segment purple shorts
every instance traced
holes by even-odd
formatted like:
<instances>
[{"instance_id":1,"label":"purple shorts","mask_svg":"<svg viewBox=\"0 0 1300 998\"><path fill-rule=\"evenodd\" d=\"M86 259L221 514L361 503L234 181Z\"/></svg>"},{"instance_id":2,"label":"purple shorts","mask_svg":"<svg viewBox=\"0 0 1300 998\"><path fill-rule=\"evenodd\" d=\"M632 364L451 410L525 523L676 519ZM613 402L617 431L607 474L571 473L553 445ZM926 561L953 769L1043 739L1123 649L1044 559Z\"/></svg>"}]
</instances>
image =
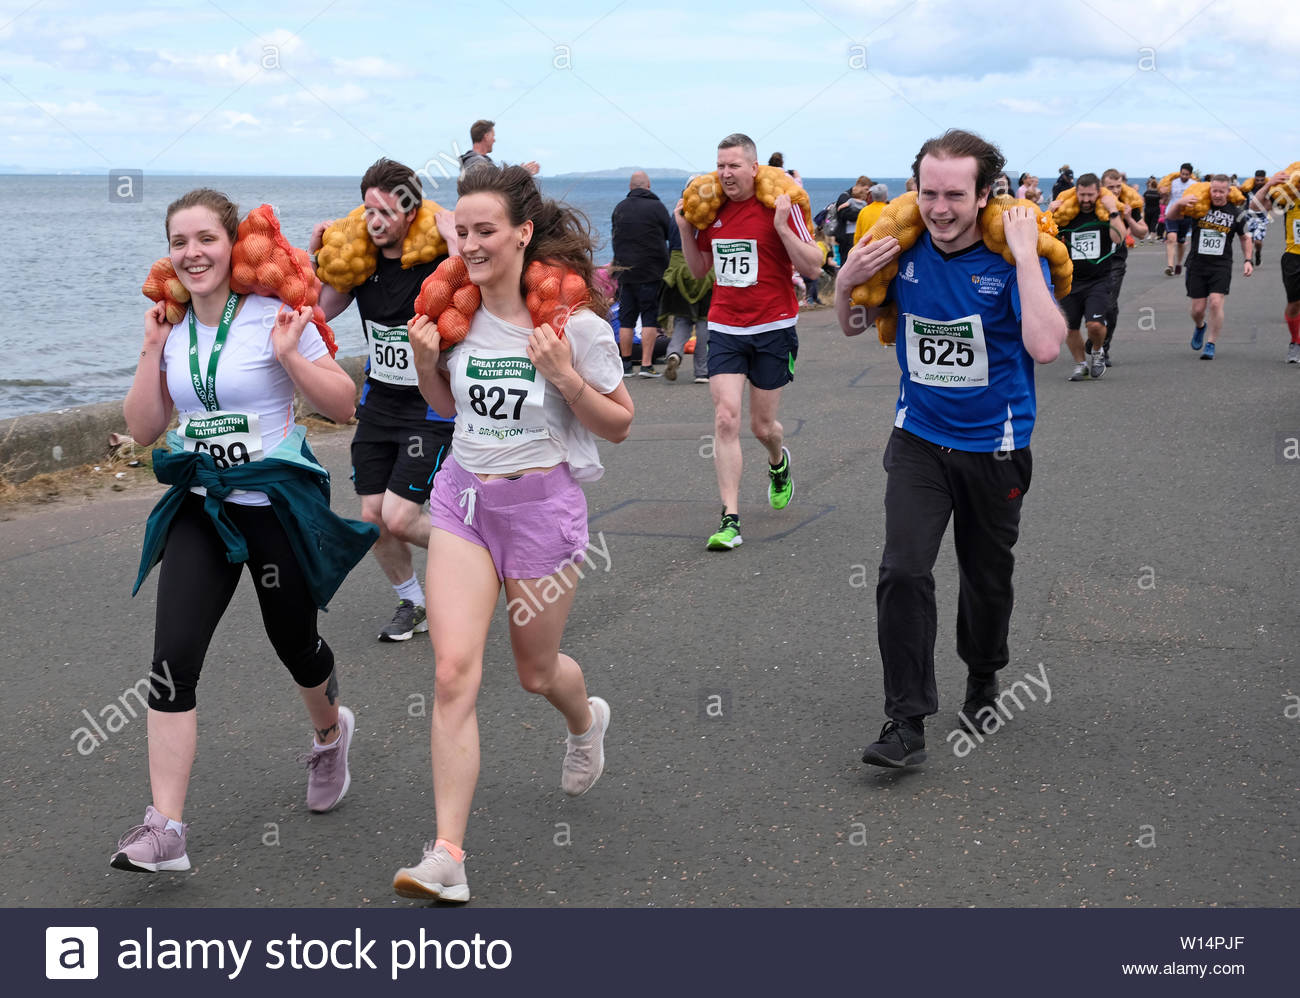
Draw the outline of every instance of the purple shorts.
<instances>
[{"instance_id":1,"label":"purple shorts","mask_svg":"<svg viewBox=\"0 0 1300 998\"><path fill-rule=\"evenodd\" d=\"M499 579L535 579L549 576L571 565L584 561L589 537L585 494L564 463L544 473L528 473L516 479L496 479L485 482L461 467L453 456L447 459L435 480L429 502L432 528L440 529L485 548L491 556Z\"/></svg>"}]
</instances>

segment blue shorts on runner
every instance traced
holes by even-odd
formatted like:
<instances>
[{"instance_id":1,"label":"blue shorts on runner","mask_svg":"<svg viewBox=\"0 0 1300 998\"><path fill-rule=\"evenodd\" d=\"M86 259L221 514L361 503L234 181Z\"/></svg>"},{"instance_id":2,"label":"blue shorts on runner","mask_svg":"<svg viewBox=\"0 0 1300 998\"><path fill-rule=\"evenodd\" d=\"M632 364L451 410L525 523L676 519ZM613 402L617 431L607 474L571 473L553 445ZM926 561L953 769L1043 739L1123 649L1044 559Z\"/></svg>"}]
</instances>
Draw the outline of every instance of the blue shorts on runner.
<instances>
[{"instance_id":1,"label":"blue shorts on runner","mask_svg":"<svg viewBox=\"0 0 1300 998\"><path fill-rule=\"evenodd\" d=\"M798 350L798 340L795 326L791 326L751 335L737 335L710 329L709 336L708 372L710 377L720 374L744 374L755 388L766 390L779 389L792 381Z\"/></svg>"}]
</instances>

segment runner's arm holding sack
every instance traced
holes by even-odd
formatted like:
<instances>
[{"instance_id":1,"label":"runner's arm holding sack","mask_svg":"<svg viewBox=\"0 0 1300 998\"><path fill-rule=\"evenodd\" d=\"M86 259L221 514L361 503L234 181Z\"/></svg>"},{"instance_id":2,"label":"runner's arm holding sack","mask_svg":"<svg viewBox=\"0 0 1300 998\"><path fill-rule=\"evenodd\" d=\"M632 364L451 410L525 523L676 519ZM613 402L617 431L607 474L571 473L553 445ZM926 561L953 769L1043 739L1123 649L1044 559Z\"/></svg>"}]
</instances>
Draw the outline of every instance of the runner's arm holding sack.
<instances>
[{"instance_id":1,"label":"runner's arm holding sack","mask_svg":"<svg viewBox=\"0 0 1300 998\"><path fill-rule=\"evenodd\" d=\"M684 200L679 199L674 211L674 216L681 238L683 256L694 280L702 280L712 268L712 253L705 254L700 251L696 242L696 231L693 225L687 221L684 212Z\"/></svg>"},{"instance_id":2,"label":"runner's arm holding sack","mask_svg":"<svg viewBox=\"0 0 1300 998\"><path fill-rule=\"evenodd\" d=\"M439 367L441 341L434 321L424 314L417 314L408 324L407 329L421 395L434 411L447 418L455 416L457 409L450 387L450 374L446 369Z\"/></svg>"},{"instance_id":3,"label":"runner's arm holding sack","mask_svg":"<svg viewBox=\"0 0 1300 998\"><path fill-rule=\"evenodd\" d=\"M575 368L569 340L559 338L548 323L535 328L527 346L527 356L536 369L555 387L580 423L594 434L614 443L619 443L627 438L633 416L633 404L626 386L621 381L611 393L604 394L594 389Z\"/></svg>"},{"instance_id":4,"label":"runner's arm holding sack","mask_svg":"<svg viewBox=\"0 0 1300 998\"><path fill-rule=\"evenodd\" d=\"M1117 198L1107 190L1103 189L1099 201L1109 214L1109 225L1112 241L1117 245L1123 245L1126 241L1127 231L1125 215L1125 210L1121 208Z\"/></svg>"},{"instance_id":5,"label":"runner's arm holding sack","mask_svg":"<svg viewBox=\"0 0 1300 998\"><path fill-rule=\"evenodd\" d=\"M276 316L276 322L270 336L277 360L307 400L323 415L337 423L347 423L355 413L356 388L351 378L328 353L311 362L299 351L298 346L304 330L312 316L312 308L305 306L296 310L282 305Z\"/></svg>"},{"instance_id":6,"label":"runner's arm holding sack","mask_svg":"<svg viewBox=\"0 0 1300 998\"><path fill-rule=\"evenodd\" d=\"M1005 240L1016 261L1016 279L1021 305L1021 335L1026 350L1038 364L1052 363L1058 358L1067 333L1066 322L1043 275L1037 248L1039 230L1035 215L1024 206L1017 206L1003 212Z\"/></svg>"},{"instance_id":7,"label":"runner's arm holding sack","mask_svg":"<svg viewBox=\"0 0 1300 998\"><path fill-rule=\"evenodd\" d=\"M878 307L853 306L851 298L853 288L866 282L900 255L901 247L896 237L889 237L856 243L842 264L836 279L835 299L836 315L842 330L846 336L857 335L872 325L881 311Z\"/></svg>"},{"instance_id":8,"label":"runner's arm holding sack","mask_svg":"<svg viewBox=\"0 0 1300 998\"><path fill-rule=\"evenodd\" d=\"M777 197L774 207L774 226L792 263L801 275L811 280L819 277L823 259L821 251L803 224L802 210L795 222L805 238L801 238L791 227L791 199L787 194L783 194Z\"/></svg>"},{"instance_id":9,"label":"runner's arm holding sack","mask_svg":"<svg viewBox=\"0 0 1300 998\"><path fill-rule=\"evenodd\" d=\"M173 327L166 320L166 302L157 302L145 313L145 336L135 375L123 405L123 412L129 434L140 444L146 444L157 439L164 431L173 414L174 405L166 384L166 375L161 369L163 350Z\"/></svg>"},{"instance_id":10,"label":"runner's arm holding sack","mask_svg":"<svg viewBox=\"0 0 1300 998\"><path fill-rule=\"evenodd\" d=\"M1165 217L1167 222L1172 221L1176 221L1182 217L1185 209L1190 207L1196 203L1196 198L1192 195L1186 195L1176 200L1172 200L1167 204Z\"/></svg>"}]
</instances>

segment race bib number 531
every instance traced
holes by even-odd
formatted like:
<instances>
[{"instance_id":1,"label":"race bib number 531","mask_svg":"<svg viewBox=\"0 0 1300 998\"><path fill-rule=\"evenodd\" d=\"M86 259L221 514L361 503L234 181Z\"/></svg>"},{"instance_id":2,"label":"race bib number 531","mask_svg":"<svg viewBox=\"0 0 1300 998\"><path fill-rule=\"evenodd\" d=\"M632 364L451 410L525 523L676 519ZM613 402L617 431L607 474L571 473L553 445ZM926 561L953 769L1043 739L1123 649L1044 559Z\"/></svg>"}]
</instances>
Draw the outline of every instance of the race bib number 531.
<instances>
[{"instance_id":1,"label":"race bib number 531","mask_svg":"<svg viewBox=\"0 0 1300 998\"><path fill-rule=\"evenodd\" d=\"M909 378L912 382L937 387L982 387L988 385L988 362L985 338L980 315L973 315L950 321L932 320L908 314L904 316Z\"/></svg>"}]
</instances>

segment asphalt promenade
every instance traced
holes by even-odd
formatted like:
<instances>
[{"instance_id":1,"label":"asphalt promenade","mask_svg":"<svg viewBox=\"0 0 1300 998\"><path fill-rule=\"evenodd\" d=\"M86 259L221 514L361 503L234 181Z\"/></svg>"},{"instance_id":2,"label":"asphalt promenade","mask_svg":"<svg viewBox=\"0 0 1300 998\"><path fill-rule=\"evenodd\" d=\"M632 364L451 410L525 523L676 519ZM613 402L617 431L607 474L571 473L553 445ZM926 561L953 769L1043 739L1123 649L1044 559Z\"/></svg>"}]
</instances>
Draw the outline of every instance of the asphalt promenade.
<instances>
[{"instance_id":1,"label":"asphalt promenade","mask_svg":"<svg viewBox=\"0 0 1300 998\"><path fill-rule=\"evenodd\" d=\"M936 568L940 616L937 656L941 712L928 723L928 763L900 773L863 766L858 757L884 721L873 593L883 531L881 454L891 427L898 372L893 353L868 337L843 338L829 309L803 316L797 378L781 405L797 488L788 510L767 509L761 447L748 438L742 499L743 547L725 554L703 550L718 520L708 389L685 380L629 383L638 410L629 442L601 447L608 473L588 490L594 553L567 628L565 649L584 665L590 690L612 704L606 774L586 797L567 799L558 788L564 723L544 701L521 691L512 672L503 603L492 629L479 708L483 766L466 844L475 906L1293 906L1298 892L1300 696L1296 542L1300 439L1300 366L1287 366L1276 225L1263 266L1250 280L1235 274L1217 360L1202 363L1191 350L1182 281L1163 276L1163 249L1141 246L1131 254L1112 369L1098 383L1067 383L1069 358L1038 369L1039 415L1019 546L1008 684L1032 674L1004 726L980 745L949 738L965 678L954 648L956 569L949 540ZM305 771L294 762L311 738L301 702L263 634L252 589L245 580L213 642L199 690L199 749L188 802L190 873L149 877L110 870L109 853L149 802L144 715L128 691L149 669L157 575L131 600L145 518L162 487L140 484L119 495L21 510L0 523L0 643L7 717L0 743L0 906L413 906L390 892L392 872L417 860L433 829L428 710L433 688L430 642L376 643L395 597L372 559L356 569L320 622L339 662L342 698L357 714L350 793L337 812L314 816L305 807ZM335 509L354 516L345 431L312 437L335 476ZM105 730L87 741L88 714Z\"/></svg>"}]
</instances>

